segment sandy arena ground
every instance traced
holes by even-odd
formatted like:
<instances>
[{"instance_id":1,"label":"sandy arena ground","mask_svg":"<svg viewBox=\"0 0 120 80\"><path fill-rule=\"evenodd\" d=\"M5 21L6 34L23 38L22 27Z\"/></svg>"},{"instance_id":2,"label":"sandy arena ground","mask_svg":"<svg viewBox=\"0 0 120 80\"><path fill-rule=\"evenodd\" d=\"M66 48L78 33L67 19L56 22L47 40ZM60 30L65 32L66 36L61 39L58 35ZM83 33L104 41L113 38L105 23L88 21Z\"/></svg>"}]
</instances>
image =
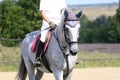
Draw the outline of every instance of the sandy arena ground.
<instances>
[{"instance_id":1,"label":"sandy arena ground","mask_svg":"<svg viewBox=\"0 0 120 80\"><path fill-rule=\"evenodd\" d=\"M120 68L88 68L84 69L74 69L73 75L71 80L120 80ZM0 72L0 80L17 80L13 78L16 76L16 72ZM41 79L44 80L55 80L52 74L44 74L43 78Z\"/></svg>"}]
</instances>

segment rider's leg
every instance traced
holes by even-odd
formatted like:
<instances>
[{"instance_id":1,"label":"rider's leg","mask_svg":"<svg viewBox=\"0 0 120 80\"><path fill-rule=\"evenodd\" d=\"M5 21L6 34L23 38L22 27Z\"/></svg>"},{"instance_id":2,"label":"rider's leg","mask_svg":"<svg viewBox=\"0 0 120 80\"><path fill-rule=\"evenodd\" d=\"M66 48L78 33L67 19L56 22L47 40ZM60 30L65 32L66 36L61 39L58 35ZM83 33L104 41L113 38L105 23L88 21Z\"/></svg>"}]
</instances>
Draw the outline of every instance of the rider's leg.
<instances>
[{"instance_id":1,"label":"rider's leg","mask_svg":"<svg viewBox=\"0 0 120 80\"><path fill-rule=\"evenodd\" d=\"M35 62L35 66L40 66L41 65L40 58L40 54L42 51L44 47L44 43L39 40L38 42L37 49Z\"/></svg>"},{"instance_id":2,"label":"rider's leg","mask_svg":"<svg viewBox=\"0 0 120 80\"><path fill-rule=\"evenodd\" d=\"M41 31L41 37L38 43L37 49L35 62L35 66L38 67L41 65L40 58L40 54L42 51L44 47L45 39L46 41L46 36L48 32L48 30L43 30L45 31Z\"/></svg>"}]
</instances>

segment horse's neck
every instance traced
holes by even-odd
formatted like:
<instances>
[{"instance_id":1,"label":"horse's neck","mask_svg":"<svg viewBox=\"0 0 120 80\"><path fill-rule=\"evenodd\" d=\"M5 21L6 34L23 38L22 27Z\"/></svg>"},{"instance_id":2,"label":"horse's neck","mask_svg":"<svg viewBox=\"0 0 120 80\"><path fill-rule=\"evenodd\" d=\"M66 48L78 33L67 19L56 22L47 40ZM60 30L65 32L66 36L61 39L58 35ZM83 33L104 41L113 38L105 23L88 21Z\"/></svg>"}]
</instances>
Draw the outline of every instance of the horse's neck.
<instances>
[{"instance_id":1,"label":"horse's neck","mask_svg":"<svg viewBox=\"0 0 120 80\"><path fill-rule=\"evenodd\" d=\"M55 36L56 37L58 42L61 47L65 47L67 45L66 42L63 28L64 24L64 20L65 18L63 13L61 16L61 21L57 28L56 28L54 32Z\"/></svg>"},{"instance_id":2,"label":"horse's neck","mask_svg":"<svg viewBox=\"0 0 120 80\"><path fill-rule=\"evenodd\" d=\"M59 43L61 47L66 47L67 45L65 38L64 30L63 29L63 25L59 25L57 28L55 34L56 32L56 36L58 40L58 44Z\"/></svg>"}]
</instances>

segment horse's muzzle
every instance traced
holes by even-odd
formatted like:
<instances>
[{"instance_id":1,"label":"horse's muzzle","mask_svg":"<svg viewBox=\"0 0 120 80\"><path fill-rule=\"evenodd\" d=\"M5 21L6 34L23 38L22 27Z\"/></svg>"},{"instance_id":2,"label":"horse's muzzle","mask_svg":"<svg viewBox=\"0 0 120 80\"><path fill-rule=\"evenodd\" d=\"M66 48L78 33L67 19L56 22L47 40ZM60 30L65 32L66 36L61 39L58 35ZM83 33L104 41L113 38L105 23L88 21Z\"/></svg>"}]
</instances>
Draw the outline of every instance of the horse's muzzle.
<instances>
[{"instance_id":1,"label":"horse's muzzle","mask_svg":"<svg viewBox=\"0 0 120 80\"><path fill-rule=\"evenodd\" d=\"M77 43L73 43L70 47L70 54L74 56L79 52L78 44Z\"/></svg>"},{"instance_id":2,"label":"horse's muzzle","mask_svg":"<svg viewBox=\"0 0 120 80\"><path fill-rule=\"evenodd\" d=\"M72 52L74 51L70 50L70 54L74 56L78 53L76 52Z\"/></svg>"}]
</instances>

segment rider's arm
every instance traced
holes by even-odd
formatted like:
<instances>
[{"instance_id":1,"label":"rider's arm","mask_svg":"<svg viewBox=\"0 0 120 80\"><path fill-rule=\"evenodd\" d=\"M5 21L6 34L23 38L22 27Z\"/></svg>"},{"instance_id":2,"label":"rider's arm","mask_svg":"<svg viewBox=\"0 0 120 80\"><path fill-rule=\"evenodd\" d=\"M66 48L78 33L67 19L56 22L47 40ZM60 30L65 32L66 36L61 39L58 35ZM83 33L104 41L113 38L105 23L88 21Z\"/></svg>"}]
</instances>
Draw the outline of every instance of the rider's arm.
<instances>
[{"instance_id":1,"label":"rider's arm","mask_svg":"<svg viewBox=\"0 0 120 80\"><path fill-rule=\"evenodd\" d=\"M46 12L43 10L41 10L41 14L43 19L47 22L48 22L48 24L52 21L46 16Z\"/></svg>"},{"instance_id":2,"label":"rider's arm","mask_svg":"<svg viewBox=\"0 0 120 80\"><path fill-rule=\"evenodd\" d=\"M61 11L61 15L64 11L64 10L68 9L66 8L62 8Z\"/></svg>"}]
</instances>

